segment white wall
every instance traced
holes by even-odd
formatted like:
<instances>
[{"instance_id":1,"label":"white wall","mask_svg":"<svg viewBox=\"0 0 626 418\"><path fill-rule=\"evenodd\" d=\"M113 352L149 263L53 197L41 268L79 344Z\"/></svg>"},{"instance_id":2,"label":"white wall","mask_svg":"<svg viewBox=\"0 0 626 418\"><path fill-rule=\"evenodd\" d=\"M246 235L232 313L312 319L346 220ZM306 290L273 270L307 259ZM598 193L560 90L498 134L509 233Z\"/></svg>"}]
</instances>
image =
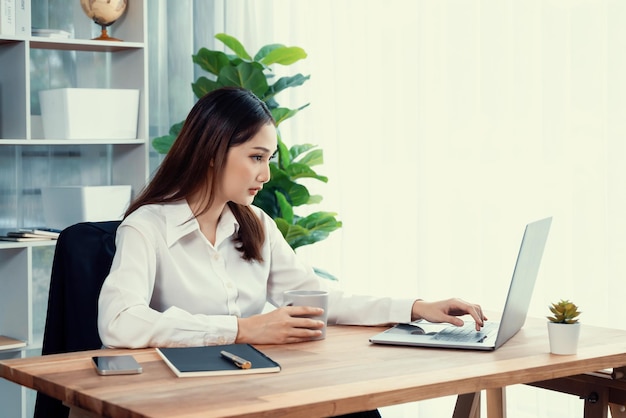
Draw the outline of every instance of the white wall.
<instances>
[{"instance_id":1,"label":"white wall","mask_svg":"<svg viewBox=\"0 0 626 418\"><path fill-rule=\"evenodd\" d=\"M617 312L625 286L623 261L626 201L622 187L626 172L623 167L626 99L625 67L626 2L604 0L500 1L333 1L274 2L275 18L265 21L269 34L247 41L258 46L281 40L304 47L310 56L295 69L313 77L292 99L295 106L309 101L313 104L290 124L299 124L283 135L288 143L316 142L325 150L326 162L319 170L330 177L328 185L312 186L326 197L319 209L338 211L345 227L324 243L300 251L314 263L339 274L344 285L358 292L404 295L408 291L425 298L459 296L480 302L488 308L500 309L525 223L552 214L554 221L531 310L541 317L551 299L572 298L582 306L585 322L621 327Z\"/></svg>"},{"instance_id":2,"label":"white wall","mask_svg":"<svg viewBox=\"0 0 626 418\"><path fill-rule=\"evenodd\" d=\"M339 275L343 286L354 292L437 298L457 296L481 303L487 308L501 310L525 223L547 216L555 217L531 306L531 316L545 316L550 301L569 297L581 306L583 323L624 328L620 312L626 288L625 146L626 128L626 2L615 0L443 0L439 1L302 0L296 1L228 1L229 7L245 7L246 13L232 12L241 19L224 29L257 48L267 43L283 42L304 47L310 56L296 68L311 77L311 81L290 98L295 106L311 101L311 107L298 116L284 133L286 143L317 143L325 150L326 162L320 169L331 181L315 189L326 197L319 209L337 211L345 226L328 240L299 252L313 263ZM530 408L521 398L510 397L516 416L552 416L547 405L554 405L568 416L582 416L582 403L540 390Z\"/></svg>"}]
</instances>

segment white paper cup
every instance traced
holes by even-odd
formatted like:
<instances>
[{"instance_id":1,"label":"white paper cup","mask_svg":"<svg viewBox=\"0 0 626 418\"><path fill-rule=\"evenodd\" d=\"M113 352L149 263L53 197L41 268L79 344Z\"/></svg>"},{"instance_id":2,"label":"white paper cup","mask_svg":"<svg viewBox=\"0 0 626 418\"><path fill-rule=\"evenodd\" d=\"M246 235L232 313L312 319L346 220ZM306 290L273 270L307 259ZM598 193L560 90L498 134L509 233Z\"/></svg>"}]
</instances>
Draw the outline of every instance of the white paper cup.
<instances>
[{"instance_id":1,"label":"white paper cup","mask_svg":"<svg viewBox=\"0 0 626 418\"><path fill-rule=\"evenodd\" d=\"M310 318L322 321L324 324L321 336L314 339L317 340L324 339L326 335L327 319L328 295L328 291L308 290L292 290L284 292L284 306L299 306L318 307L323 309L324 313L319 316L310 316Z\"/></svg>"}]
</instances>

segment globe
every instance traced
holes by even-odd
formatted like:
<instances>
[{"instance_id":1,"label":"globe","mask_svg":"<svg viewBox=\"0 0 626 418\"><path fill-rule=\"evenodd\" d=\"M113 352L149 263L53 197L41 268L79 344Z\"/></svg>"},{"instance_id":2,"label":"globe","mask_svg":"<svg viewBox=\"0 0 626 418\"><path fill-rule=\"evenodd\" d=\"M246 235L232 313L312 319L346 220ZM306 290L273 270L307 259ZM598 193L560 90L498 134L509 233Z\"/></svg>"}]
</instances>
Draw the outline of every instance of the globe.
<instances>
[{"instance_id":1,"label":"globe","mask_svg":"<svg viewBox=\"0 0 626 418\"><path fill-rule=\"evenodd\" d=\"M102 32L100 37L94 38L96 40L107 40L120 41L120 39L109 37L106 28L119 19L124 13L127 7L127 0L80 0L81 6L85 14L101 27Z\"/></svg>"}]
</instances>

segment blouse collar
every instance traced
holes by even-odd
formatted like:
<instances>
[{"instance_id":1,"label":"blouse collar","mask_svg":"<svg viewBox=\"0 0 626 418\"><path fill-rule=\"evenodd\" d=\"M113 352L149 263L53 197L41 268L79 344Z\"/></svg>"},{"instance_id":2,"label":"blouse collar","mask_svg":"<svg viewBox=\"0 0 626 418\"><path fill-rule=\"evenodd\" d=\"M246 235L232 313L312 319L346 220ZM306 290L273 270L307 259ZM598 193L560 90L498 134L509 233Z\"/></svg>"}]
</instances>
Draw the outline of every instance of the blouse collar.
<instances>
[{"instance_id":1,"label":"blouse collar","mask_svg":"<svg viewBox=\"0 0 626 418\"><path fill-rule=\"evenodd\" d=\"M190 207L186 201L183 200L178 202L163 205L163 213L165 217L166 227L166 238L168 247L170 247L184 236L196 231L201 233L199 224L194 216ZM215 247L217 247L226 239L237 233L239 224L228 205L225 205L217 225Z\"/></svg>"}]
</instances>

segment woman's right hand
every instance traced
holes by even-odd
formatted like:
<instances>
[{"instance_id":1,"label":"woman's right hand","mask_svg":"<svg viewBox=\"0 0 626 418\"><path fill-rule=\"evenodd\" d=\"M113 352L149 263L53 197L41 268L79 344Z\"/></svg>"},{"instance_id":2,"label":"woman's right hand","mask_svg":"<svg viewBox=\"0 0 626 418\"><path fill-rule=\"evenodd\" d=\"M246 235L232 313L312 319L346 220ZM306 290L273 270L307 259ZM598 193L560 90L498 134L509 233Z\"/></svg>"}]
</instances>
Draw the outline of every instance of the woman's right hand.
<instances>
[{"instance_id":1,"label":"woman's right hand","mask_svg":"<svg viewBox=\"0 0 626 418\"><path fill-rule=\"evenodd\" d=\"M278 308L270 312L245 318L238 318L238 332L235 343L263 344L281 344L308 341L318 337L322 334L323 322L309 317L319 316L323 314L323 309L315 307L295 306L287 306Z\"/></svg>"}]
</instances>

